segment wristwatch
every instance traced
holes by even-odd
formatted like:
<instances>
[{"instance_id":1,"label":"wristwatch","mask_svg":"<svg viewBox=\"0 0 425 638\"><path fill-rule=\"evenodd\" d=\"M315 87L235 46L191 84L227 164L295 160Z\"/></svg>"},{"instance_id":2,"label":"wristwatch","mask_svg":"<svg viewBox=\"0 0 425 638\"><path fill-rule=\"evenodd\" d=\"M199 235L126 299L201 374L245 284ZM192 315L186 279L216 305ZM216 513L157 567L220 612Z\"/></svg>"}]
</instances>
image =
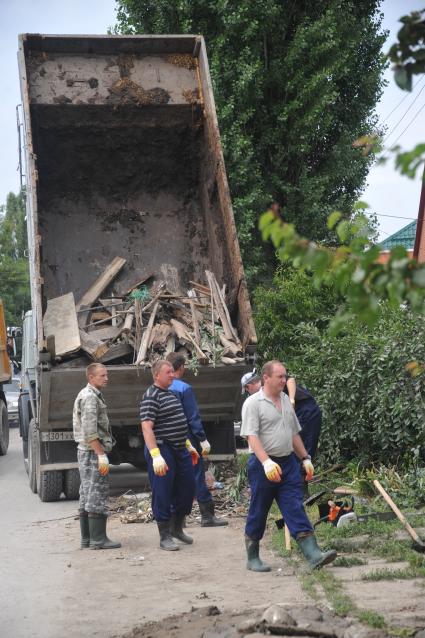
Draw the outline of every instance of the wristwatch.
<instances>
[{"instance_id":1,"label":"wristwatch","mask_svg":"<svg viewBox=\"0 0 425 638\"><path fill-rule=\"evenodd\" d=\"M302 461L306 460L310 460L311 462L311 456L309 455L305 455L307 456L302 457Z\"/></svg>"}]
</instances>

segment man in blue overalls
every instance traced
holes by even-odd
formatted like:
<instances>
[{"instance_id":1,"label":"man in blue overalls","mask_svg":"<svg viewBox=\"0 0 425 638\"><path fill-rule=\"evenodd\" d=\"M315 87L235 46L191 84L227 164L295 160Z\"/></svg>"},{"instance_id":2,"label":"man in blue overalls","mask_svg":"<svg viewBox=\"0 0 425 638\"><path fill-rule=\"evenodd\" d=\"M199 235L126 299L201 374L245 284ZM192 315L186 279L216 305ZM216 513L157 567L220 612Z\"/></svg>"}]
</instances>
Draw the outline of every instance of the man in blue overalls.
<instances>
[{"instance_id":1,"label":"man in blue overalls","mask_svg":"<svg viewBox=\"0 0 425 638\"><path fill-rule=\"evenodd\" d=\"M160 360L154 363L152 367L153 384L146 390L140 405L141 426L145 442L145 457L147 461L149 478L152 490L152 510L159 529L161 550L174 551L180 549L172 538L176 538L186 544L191 544L194 540L183 532L183 521L186 515L190 514L195 490L195 484L192 466L198 462L199 455L188 439L188 424L180 401L169 389L174 377L173 367L168 361Z\"/></svg>"},{"instance_id":2,"label":"man in blue overalls","mask_svg":"<svg viewBox=\"0 0 425 638\"><path fill-rule=\"evenodd\" d=\"M182 380L185 372L186 360L184 356L176 352L168 354L167 359L173 367L174 371L174 379L169 388L178 398L181 402L188 423L189 433L189 438L192 444L198 452L200 456L198 463L194 466L194 470L196 487L196 496L201 514L201 526L206 527L227 526L228 522L215 516L215 510L212 496L206 484L204 458L210 453L211 447L208 441L205 433L192 387Z\"/></svg>"},{"instance_id":3,"label":"man in blue overalls","mask_svg":"<svg viewBox=\"0 0 425 638\"><path fill-rule=\"evenodd\" d=\"M305 388L298 385L293 377L287 379L287 383L284 392L288 395L301 427L300 435L307 451L311 458L314 459L316 455L322 420L322 414L320 408L312 394Z\"/></svg>"},{"instance_id":4,"label":"man in blue overalls","mask_svg":"<svg viewBox=\"0 0 425 638\"><path fill-rule=\"evenodd\" d=\"M259 556L259 543L264 534L268 513L273 501L276 500L286 524L312 569L318 568L334 560L337 553L333 550L322 553L318 545L310 522L303 507L303 490L301 473L297 457L301 460L308 479L312 478L314 469L299 433L301 429L289 399L283 391L286 383L286 368L278 361L270 361L264 365L262 372L263 388L248 398L243 405L241 435L246 436L252 453L248 463L248 478L251 490L251 496L245 531L245 536L247 555L247 568L254 571L270 571L270 567L262 562Z\"/></svg>"}]
</instances>

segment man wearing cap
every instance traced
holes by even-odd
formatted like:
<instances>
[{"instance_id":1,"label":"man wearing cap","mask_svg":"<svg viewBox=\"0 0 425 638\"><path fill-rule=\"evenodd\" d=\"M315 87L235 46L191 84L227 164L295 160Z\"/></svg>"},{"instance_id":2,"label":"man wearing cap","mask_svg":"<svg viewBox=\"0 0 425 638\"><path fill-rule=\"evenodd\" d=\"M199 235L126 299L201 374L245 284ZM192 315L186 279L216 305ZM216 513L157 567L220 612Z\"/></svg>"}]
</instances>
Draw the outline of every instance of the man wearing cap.
<instances>
[{"instance_id":1,"label":"man wearing cap","mask_svg":"<svg viewBox=\"0 0 425 638\"><path fill-rule=\"evenodd\" d=\"M243 375L241 382L242 390L242 394L247 393L250 395L255 394L261 387L261 377L257 372L255 368L254 370Z\"/></svg>"},{"instance_id":2,"label":"man wearing cap","mask_svg":"<svg viewBox=\"0 0 425 638\"><path fill-rule=\"evenodd\" d=\"M245 531L245 539L247 555L247 569L261 572L270 571L270 567L262 562L259 556L259 543L264 534L268 513L275 499L289 530L312 569L318 568L334 560L337 553L333 550L322 553L317 544L313 529L303 507L303 490L301 473L297 457L301 460L308 479L313 477L314 469L300 436L300 425L287 395L283 391L287 380L286 369L280 361L269 361L263 366L262 373L263 388L246 399L242 409L242 422L241 435L246 436L252 453L248 462L248 478L251 490L251 496Z\"/></svg>"},{"instance_id":3,"label":"man wearing cap","mask_svg":"<svg viewBox=\"0 0 425 638\"><path fill-rule=\"evenodd\" d=\"M169 390L175 394L181 403L187 420L189 432L189 437L190 441L197 451L199 455L199 461L193 468L195 477L196 489L196 495L201 515L201 527L216 527L227 526L228 522L215 516L215 510L213 498L206 484L204 459L210 453L211 447L204 430L198 407L192 387L187 383L182 380L186 369L186 361L185 356L177 352L168 353L166 360L170 362L174 370L174 378Z\"/></svg>"}]
</instances>

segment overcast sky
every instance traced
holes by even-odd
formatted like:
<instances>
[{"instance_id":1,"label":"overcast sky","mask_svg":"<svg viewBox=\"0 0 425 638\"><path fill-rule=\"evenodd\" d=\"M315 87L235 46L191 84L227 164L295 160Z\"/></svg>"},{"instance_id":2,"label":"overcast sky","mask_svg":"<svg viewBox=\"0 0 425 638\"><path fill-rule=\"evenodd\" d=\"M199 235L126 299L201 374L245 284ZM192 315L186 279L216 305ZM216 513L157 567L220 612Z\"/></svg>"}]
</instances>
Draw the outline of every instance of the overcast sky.
<instances>
[{"instance_id":1,"label":"overcast sky","mask_svg":"<svg viewBox=\"0 0 425 638\"><path fill-rule=\"evenodd\" d=\"M56 0L0 0L1 21L0 28L0 71L2 95L0 102L0 204L5 203L8 192L19 192L18 158L15 108L20 102L19 81L16 57L17 45L17 35L24 32L54 34L104 34L115 22L115 0L74 0L60 3ZM380 239L384 239L417 217L421 185L421 174L413 181L398 175L393 168L394 163L391 159L385 167L379 166L371 170L368 179L368 186L362 198L370 204L372 210L377 213L380 227ZM403 149L408 149L425 140L425 77L420 77L413 92L407 95L395 86L390 69L386 74L389 84L377 109L381 120L387 128L389 146L397 142ZM397 22L399 17L411 11L422 8L423 0L385 0L382 5L384 16L384 27L391 32L384 50L387 51L401 25Z\"/></svg>"}]
</instances>

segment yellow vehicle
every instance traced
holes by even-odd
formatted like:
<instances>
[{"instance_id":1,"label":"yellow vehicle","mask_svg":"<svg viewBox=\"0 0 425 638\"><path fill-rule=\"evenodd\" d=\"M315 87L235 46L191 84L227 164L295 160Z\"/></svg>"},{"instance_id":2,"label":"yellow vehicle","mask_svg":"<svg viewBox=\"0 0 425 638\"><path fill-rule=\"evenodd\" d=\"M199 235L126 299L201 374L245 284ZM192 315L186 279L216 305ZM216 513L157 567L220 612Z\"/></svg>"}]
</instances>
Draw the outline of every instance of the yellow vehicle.
<instances>
[{"instance_id":1,"label":"yellow vehicle","mask_svg":"<svg viewBox=\"0 0 425 638\"><path fill-rule=\"evenodd\" d=\"M11 377L11 366L7 351L7 335L4 317L3 304L0 299L0 456L7 453L9 442L9 427L6 396L4 392L3 385L9 382Z\"/></svg>"}]
</instances>

